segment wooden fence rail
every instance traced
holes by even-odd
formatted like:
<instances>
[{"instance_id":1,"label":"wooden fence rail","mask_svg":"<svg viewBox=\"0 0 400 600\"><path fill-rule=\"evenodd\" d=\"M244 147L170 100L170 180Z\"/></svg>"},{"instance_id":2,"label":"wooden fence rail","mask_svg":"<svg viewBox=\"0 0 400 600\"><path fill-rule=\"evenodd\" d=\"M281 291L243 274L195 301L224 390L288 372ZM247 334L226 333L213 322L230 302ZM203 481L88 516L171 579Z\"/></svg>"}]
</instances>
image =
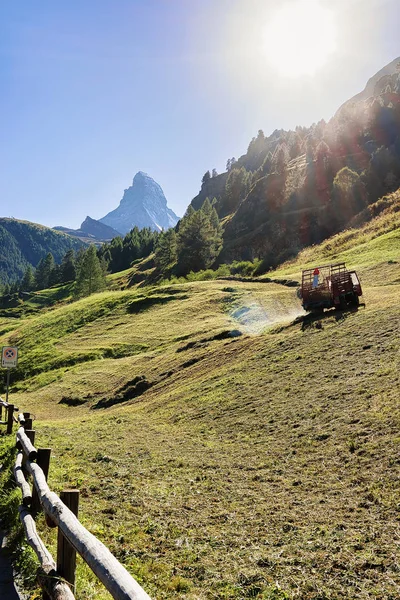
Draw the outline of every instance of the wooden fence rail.
<instances>
[{"instance_id":1,"label":"wooden fence rail","mask_svg":"<svg viewBox=\"0 0 400 600\"><path fill-rule=\"evenodd\" d=\"M51 599L60 600L75 600L74 596L68 584L60 578L56 570L56 565L54 559L46 548L41 539L37 533L35 522L31 514L28 509L22 506L19 510L20 516L28 543L33 549L38 557L41 567L38 572L38 580L41 586L44 591L44 595Z\"/></svg>"},{"instance_id":2,"label":"wooden fence rail","mask_svg":"<svg viewBox=\"0 0 400 600\"><path fill-rule=\"evenodd\" d=\"M77 517L79 491L75 490L61 492L62 499L51 491L47 483L50 455L50 449L35 449L34 444L35 432L26 426L32 427L32 420L29 413L18 414L18 418L14 418L14 411L19 411L15 406L0 400L0 407L6 410L8 418L0 423L7 424L7 432L11 434L13 420L19 425L16 436L17 453L14 468L15 480L22 493L22 505L19 512L27 540L37 555L40 563L38 574L38 580L43 590L43 600L74 600L73 590L75 586L75 562L76 552L82 557L115 600L151 600L148 595L105 546L81 524ZM53 527L58 527L58 549L56 563L45 547L37 532L34 519L41 506L44 510L47 524ZM25 474L30 474L33 483L32 493ZM10 415L11 413L11 431L9 431Z\"/></svg>"}]
</instances>

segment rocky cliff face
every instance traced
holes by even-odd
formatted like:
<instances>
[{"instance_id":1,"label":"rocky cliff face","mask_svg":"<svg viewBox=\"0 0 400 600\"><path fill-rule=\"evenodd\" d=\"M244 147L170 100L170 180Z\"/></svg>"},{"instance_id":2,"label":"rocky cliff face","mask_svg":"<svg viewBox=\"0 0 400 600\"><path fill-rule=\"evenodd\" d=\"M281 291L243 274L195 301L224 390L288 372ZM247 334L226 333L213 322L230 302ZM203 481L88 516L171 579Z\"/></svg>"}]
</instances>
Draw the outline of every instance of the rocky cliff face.
<instances>
[{"instance_id":1,"label":"rocky cliff face","mask_svg":"<svg viewBox=\"0 0 400 600\"><path fill-rule=\"evenodd\" d=\"M149 227L154 230L158 230L167 229L174 226L177 222L178 218L172 210L168 208L166 199L162 189L150 176L140 171L135 176L133 180L132 186L125 190L123 197L118 207L99 220L100 222L113 228L123 234L127 233L136 225L139 229Z\"/></svg>"}]
</instances>

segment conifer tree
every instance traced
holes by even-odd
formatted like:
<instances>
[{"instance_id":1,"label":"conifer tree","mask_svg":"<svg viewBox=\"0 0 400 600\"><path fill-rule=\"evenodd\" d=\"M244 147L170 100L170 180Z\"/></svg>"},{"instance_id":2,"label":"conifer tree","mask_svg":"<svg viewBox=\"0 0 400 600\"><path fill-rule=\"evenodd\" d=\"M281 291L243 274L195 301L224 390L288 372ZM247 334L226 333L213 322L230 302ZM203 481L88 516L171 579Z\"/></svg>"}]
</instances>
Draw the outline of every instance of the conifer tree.
<instances>
[{"instance_id":1,"label":"conifer tree","mask_svg":"<svg viewBox=\"0 0 400 600\"><path fill-rule=\"evenodd\" d=\"M206 215L210 216L212 210L212 206L210 201L208 197L207 196L203 203L201 209Z\"/></svg>"},{"instance_id":2,"label":"conifer tree","mask_svg":"<svg viewBox=\"0 0 400 600\"><path fill-rule=\"evenodd\" d=\"M40 289L44 289L45 286L43 285L44 277L44 260L42 257L36 267L35 276L35 289L40 290Z\"/></svg>"},{"instance_id":3,"label":"conifer tree","mask_svg":"<svg viewBox=\"0 0 400 600\"><path fill-rule=\"evenodd\" d=\"M265 158L262 165L262 171L263 175L266 175L270 173L273 165L272 156L271 152L268 152L268 153Z\"/></svg>"},{"instance_id":4,"label":"conifer tree","mask_svg":"<svg viewBox=\"0 0 400 600\"><path fill-rule=\"evenodd\" d=\"M52 254L48 253L45 258L40 260L37 266L35 274L35 286L38 290L42 289L46 289L50 284L51 278L51 274L55 267L54 259Z\"/></svg>"},{"instance_id":5,"label":"conifer tree","mask_svg":"<svg viewBox=\"0 0 400 600\"><path fill-rule=\"evenodd\" d=\"M234 168L231 170L228 176L225 187L225 191L224 206L226 214L236 209L241 201L245 197L248 190L248 186L249 176L245 168L241 167L240 169Z\"/></svg>"},{"instance_id":6,"label":"conifer tree","mask_svg":"<svg viewBox=\"0 0 400 600\"><path fill-rule=\"evenodd\" d=\"M98 257L95 246L91 244L84 254L78 271L75 292L76 296L87 296L95 292L102 291L106 287L105 276Z\"/></svg>"},{"instance_id":7,"label":"conifer tree","mask_svg":"<svg viewBox=\"0 0 400 600\"><path fill-rule=\"evenodd\" d=\"M286 144L283 143L278 146L273 158L273 162L275 166L275 171L278 173L284 173L289 159L289 155Z\"/></svg>"},{"instance_id":8,"label":"conifer tree","mask_svg":"<svg viewBox=\"0 0 400 600\"><path fill-rule=\"evenodd\" d=\"M62 260L60 268L60 279L62 283L66 283L72 281L74 281L76 277L75 256L74 250L71 249L67 251Z\"/></svg>"},{"instance_id":9,"label":"conifer tree","mask_svg":"<svg viewBox=\"0 0 400 600\"><path fill-rule=\"evenodd\" d=\"M35 284L35 280L31 266L30 265L26 268L20 287L21 291L30 291L34 288Z\"/></svg>"},{"instance_id":10,"label":"conifer tree","mask_svg":"<svg viewBox=\"0 0 400 600\"><path fill-rule=\"evenodd\" d=\"M221 249L222 243L222 233L217 214L215 210L207 199L201 209L197 211L192 210L187 212L184 218L181 220L177 238L178 272L185 274L191 271L197 271L208 268L212 265Z\"/></svg>"},{"instance_id":11,"label":"conifer tree","mask_svg":"<svg viewBox=\"0 0 400 600\"><path fill-rule=\"evenodd\" d=\"M220 234L222 230L220 224L218 214L215 208L216 199L214 198L212 203L207 196L201 208L201 209L205 215L207 215L214 230Z\"/></svg>"},{"instance_id":12,"label":"conifer tree","mask_svg":"<svg viewBox=\"0 0 400 600\"><path fill-rule=\"evenodd\" d=\"M174 229L171 228L165 232L161 233L158 239L155 251L155 262L158 269L164 273L177 261L177 237Z\"/></svg>"},{"instance_id":13,"label":"conifer tree","mask_svg":"<svg viewBox=\"0 0 400 600\"><path fill-rule=\"evenodd\" d=\"M211 179L211 175L209 170L203 175L202 182L202 186L206 184Z\"/></svg>"},{"instance_id":14,"label":"conifer tree","mask_svg":"<svg viewBox=\"0 0 400 600\"><path fill-rule=\"evenodd\" d=\"M51 269L49 277L49 287L59 284L61 281L61 272L60 265L56 264L53 265L55 266Z\"/></svg>"}]
</instances>

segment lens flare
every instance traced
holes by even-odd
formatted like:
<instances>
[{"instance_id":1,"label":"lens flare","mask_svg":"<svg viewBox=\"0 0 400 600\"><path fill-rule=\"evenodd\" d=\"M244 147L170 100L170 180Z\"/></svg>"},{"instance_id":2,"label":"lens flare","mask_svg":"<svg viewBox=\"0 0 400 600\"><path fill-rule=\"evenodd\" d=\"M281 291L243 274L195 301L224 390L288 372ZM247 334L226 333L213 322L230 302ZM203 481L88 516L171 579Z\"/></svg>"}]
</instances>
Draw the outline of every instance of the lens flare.
<instances>
[{"instance_id":1,"label":"lens flare","mask_svg":"<svg viewBox=\"0 0 400 600\"><path fill-rule=\"evenodd\" d=\"M330 9L322 6L318 0L295 0L278 9L271 19L266 28L265 34L264 51L269 62L281 75L289 77L312 76L324 66L337 47L336 39L337 35L337 29L334 14Z\"/></svg>"}]
</instances>

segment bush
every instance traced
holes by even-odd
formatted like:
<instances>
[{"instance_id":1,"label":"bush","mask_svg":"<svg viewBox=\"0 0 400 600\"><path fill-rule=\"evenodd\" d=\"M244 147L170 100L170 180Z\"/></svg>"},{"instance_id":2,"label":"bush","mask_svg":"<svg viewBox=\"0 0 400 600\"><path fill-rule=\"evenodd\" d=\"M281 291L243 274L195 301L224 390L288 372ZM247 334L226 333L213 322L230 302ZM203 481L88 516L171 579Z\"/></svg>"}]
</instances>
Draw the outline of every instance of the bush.
<instances>
[{"instance_id":1,"label":"bush","mask_svg":"<svg viewBox=\"0 0 400 600\"><path fill-rule=\"evenodd\" d=\"M235 275L236 274L244 276L252 276L257 268L261 261L255 261L254 263L249 261L234 261L230 266L230 270L231 274Z\"/></svg>"},{"instance_id":2,"label":"bush","mask_svg":"<svg viewBox=\"0 0 400 600\"><path fill-rule=\"evenodd\" d=\"M260 260L254 270L253 275L257 276L263 274L267 273L271 268L271 262L270 258L265 258L261 260Z\"/></svg>"}]
</instances>

